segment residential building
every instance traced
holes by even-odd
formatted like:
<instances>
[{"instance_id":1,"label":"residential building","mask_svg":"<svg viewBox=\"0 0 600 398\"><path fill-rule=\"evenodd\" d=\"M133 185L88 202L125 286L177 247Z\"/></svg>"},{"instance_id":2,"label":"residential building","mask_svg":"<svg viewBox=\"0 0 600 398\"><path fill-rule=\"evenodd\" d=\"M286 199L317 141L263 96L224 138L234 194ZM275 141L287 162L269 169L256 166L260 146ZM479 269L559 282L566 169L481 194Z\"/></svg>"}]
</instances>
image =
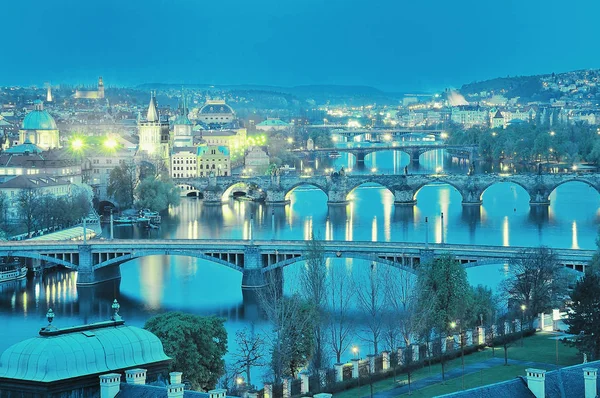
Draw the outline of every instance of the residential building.
<instances>
[{"instance_id":1,"label":"residential building","mask_svg":"<svg viewBox=\"0 0 600 398\"><path fill-rule=\"evenodd\" d=\"M108 199L107 190L110 178L110 174L113 169L123 164L134 163L134 154L131 150L123 149L112 151L95 151L90 154L85 164L84 176L83 180L92 187L95 197L102 201Z\"/></svg>"},{"instance_id":2,"label":"residential building","mask_svg":"<svg viewBox=\"0 0 600 398\"><path fill-rule=\"evenodd\" d=\"M82 183L82 169L81 162L65 149L56 149L44 151L26 139L25 143L11 147L0 153L0 177L5 176L13 177L23 175L41 177L41 176L60 177L66 179L72 183Z\"/></svg>"},{"instance_id":3,"label":"residential building","mask_svg":"<svg viewBox=\"0 0 600 398\"><path fill-rule=\"evenodd\" d=\"M247 133L246 128L238 128L240 129L224 130L202 130L201 135L202 139L207 145L224 146L231 148L240 148L244 147L246 143Z\"/></svg>"},{"instance_id":4,"label":"residential building","mask_svg":"<svg viewBox=\"0 0 600 398\"><path fill-rule=\"evenodd\" d=\"M489 121L489 116L487 110L478 106L463 105L461 106L452 107L451 120L454 123L460 124L468 128L468 127L488 125Z\"/></svg>"},{"instance_id":5,"label":"residential building","mask_svg":"<svg viewBox=\"0 0 600 398\"><path fill-rule=\"evenodd\" d=\"M197 147L197 153L198 177L204 177L212 175L219 176L231 176L231 165L229 148L225 146L209 145L202 145Z\"/></svg>"},{"instance_id":6,"label":"residential building","mask_svg":"<svg viewBox=\"0 0 600 398\"><path fill-rule=\"evenodd\" d=\"M575 398L596 398L600 391L600 387L597 377L597 372L600 365L600 360L566 367L551 371L531 368L526 369L526 375L514 378L510 380L486 385L440 396L445 398L474 397L499 398L507 397L514 398L560 398L564 397Z\"/></svg>"},{"instance_id":7,"label":"residential building","mask_svg":"<svg viewBox=\"0 0 600 398\"><path fill-rule=\"evenodd\" d=\"M59 130L53 117L45 110L41 100L36 100L34 103L34 109L26 115L22 123L19 133L19 142L23 144L27 140L45 150L59 147Z\"/></svg>"},{"instance_id":8,"label":"residential building","mask_svg":"<svg viewBox=\"0 0 600 398\"><path fill-rule=\"evenodd\" d=\"M14 177L7 177L4 181L0 183L0 193L3 193L8 199L9 207L7 213L7 218L16 218L18 211L16 197L17 199L23 190L35 190L37 194L41 195L48 194L55 196L67 196L71 191L72 183L67 179L58 177L44 176L34 176L21 175Z\"/></svg>"},{"instance_id":9,"label":"residential building","mask_svg":"<svg viewBox=\"0 0 600 398\"><path fill-rule=\"evenodd\" d=\"M171 154L171 161L170 174L172 178L193 178L198 177L199 167L198 165L199 159L198 153L199 147L188 146L190 147L174 147Z\"/></svg>"},{"instance_id":10,"label":"residential building","mask_svg":"<svg viewBox=\"0 0 600 398\"><path fill-rule=\"evenodd\" d=\"M491 120L490 124L492 128L499 128L504 129L506 125L504 115L502 114L500 110L497 110L495 114L491 119Z\"/></svg>"}]
</instances>

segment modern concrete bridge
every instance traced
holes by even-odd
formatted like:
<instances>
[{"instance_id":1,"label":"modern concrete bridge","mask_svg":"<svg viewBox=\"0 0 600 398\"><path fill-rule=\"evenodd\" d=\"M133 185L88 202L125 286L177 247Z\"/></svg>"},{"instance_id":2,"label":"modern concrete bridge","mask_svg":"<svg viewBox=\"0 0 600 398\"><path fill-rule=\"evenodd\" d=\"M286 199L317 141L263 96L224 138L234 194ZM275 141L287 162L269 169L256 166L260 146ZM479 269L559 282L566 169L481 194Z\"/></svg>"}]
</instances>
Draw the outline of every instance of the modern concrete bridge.
<instances>
[{"instance_id":1,"label":"modern concrete bridge","mask_svg":"<svg viewBox=\"0 0 600 398\"><path fill-rule=\"evenodd\" d=\"M548 206L550 202L549 196L558 186L570 182L581 182L600 192L600 173L523 174L477 174L473 175L459 174L438 174L428 175L422 174L400 175L348 175L344 173L334 173L326 176L266 176L246 178L242 177L212 177L176 180L178 185L189 192L195 191L201 193L205 204L219 204L236 190L244 191L251 187L262 194L267 205L284 205L289 202L288 194L300 186L313 186L323 191L327 196L329 205L344 205L348 203L350 194L357 188L365 184L378 184L388 189L394 196L396 205L415 205L416 195L423 186L438 184L448 184L455 188L462 196L462 204L468 206L478 206L482 204L484 192L491 186L501 183L512 183L521 187L529 194L531 206Z\"/></svg>"},{"instance_id":2,"label":"modern concrete bridge","mask_svg":"<svg viewBox=\"0 0 600 398\"><path fill-rule=\"evenodd\" d=\"M383 151L398 151L403 152L409 155L413 163L418 163L421 155L428 152L442 149L451 150L457 156L471 160L475 159L477 155L477 146L451 145L440 143L422 143L404 144L395 143L388 145L373 145L365 147L360 147L356 146L348 147L321 148L309 150L305 149L292 151L302 154L307 157L314 156L318 154L327 154L333 152L338 152L349 153L355 156L357 162L364 162L367 155L371 153Z\"/></svg>"},{"instance_id":3,"label":"modern concrete bridge","mask_svg":"<svg viewBox=\"0 0 600 398\"><path fill-rule=\"evenodd\" d=\"M119 265L133 259L153 255L173 255L194 257L214 262L243 273L242 288L251 289L264 286L266 272L280 272L284 267L306 259L306 242L302 240L271 241L233 240L95 240L86 245L69 241L25 241L0 243L0 256L32 259L42 267L60 265L78 271L77 285L90 285L121 277ZM322 241L325 256L331 258L354 258L387 264L414 273L420 262L445 253L451 253L467 267L493 263L504 263L520 256L523 248L515 247L412 243L353 241ZM566 267L582 272L595 252L590 250L555 249L559 262Z\"/></svg>"}]
</instances>

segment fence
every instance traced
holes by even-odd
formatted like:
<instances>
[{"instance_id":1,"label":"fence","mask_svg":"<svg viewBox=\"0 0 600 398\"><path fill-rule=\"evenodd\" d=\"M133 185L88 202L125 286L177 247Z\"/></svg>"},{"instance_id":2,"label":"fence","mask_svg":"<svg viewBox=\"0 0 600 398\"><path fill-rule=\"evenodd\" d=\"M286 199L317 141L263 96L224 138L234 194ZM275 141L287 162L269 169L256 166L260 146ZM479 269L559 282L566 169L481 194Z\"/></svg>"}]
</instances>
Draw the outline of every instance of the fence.
<instances>
[{"instance_id":1,"label":"fence","mask_svg":"<svg viewBox=\"0 0 600 398\"><path fill-rule=\"evenodd\" d=\"M282 384L265 384L265 390L261 391L258 396L262 398L288 398L304 396L310 391L310 394L338 392L384 379L399 374L411 372L424 366L428 363L437 363L456 358L463 352L467 354L474 352L486 346L499 346L507 342L518 340L523 335L528 336L535 333L535 329L523 326L522 330L520 320L514 321L488 327L479 327L475 330L459 331L455 334L439 336L427 342L399 348L393 352L385 351L376 356L370 355L365 359L353 359L350 364L337 364L334 369L323 370L305 378L308 385L303 388L300 379L291 380L288 388L284 388Z\"/></svg>"}]
</instances>

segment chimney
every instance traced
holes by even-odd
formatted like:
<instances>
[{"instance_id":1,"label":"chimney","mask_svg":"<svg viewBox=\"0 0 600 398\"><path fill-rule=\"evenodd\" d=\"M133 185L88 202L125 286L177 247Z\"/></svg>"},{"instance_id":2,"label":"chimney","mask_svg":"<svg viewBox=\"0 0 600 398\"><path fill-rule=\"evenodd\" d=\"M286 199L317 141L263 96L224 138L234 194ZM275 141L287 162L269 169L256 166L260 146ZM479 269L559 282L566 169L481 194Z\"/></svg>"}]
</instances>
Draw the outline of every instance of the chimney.
<instances>
[{"instance_id":1,"label":"chimney","mask_svg":"<svg viewBox=\"0 0 600 398\"><path fill-rule=\"evenodd\" d=\"M184 396L184 384L170 384L167 388L167 398L183 398Z\"/></svg>"},{"instance_id":2,"label":"chimney","mask_svg":"<svg viewBox=\"0 0 600 398\"><path fill-rule=\"evenodd\" d=\"M121 375L116 373L108 373L110 374L101 375L99 376L100 380L100 398L113 398L119 393L120 389L120 383Z\"/></svg>"},{"instance_id":3,"label":"chimney","mask_svg":"<svg viewBox=\"0 0 600 398\"><path fill-rule=\"evenodd\" d=\"M215 390L211 390L207 393L209 394L209 398L225 398L226 396L226 389L213 389Z\"/></svg>"},{"instance_id":4,"label":"chimney","mask_svg":"<svg viewBox=\"0 0 600 398\"><path fill-rule=\"evenodd\" d=\"M545 398L545 375L546 371L544 370L530 368L526 369L527 379L527 385L529 389L534 395L537 398Z\"/></svg>"},{"instance_id":5,"label":"chimney","mask_svg":"<svg viewBox=\"0 0 600 398\"><path fill-rule=\"evenodd\" d=\"M127 384L142 385L146 384L146 369L137 368L135 369L130 369L125 371L126 379Z\"/></svg>"},{"instance_id":6,"label":"chimney","mask_svg":"<svg viewBox=\"0 0 600 398\"><path fill-rule=\"evenodd\" d=\"M170 375L170 384L181 384L182 382L182 372L172 372L168 374Z\"/></svg>"},{"instance_id":7,"label":"chimney","mask_svg":"<svg viewBox=\"0 0 600 398\"><path fill-rule=\"evenodd\" d=\"M584 376L585 398L595 398L597 395L597 368L583 368Z\"/></svg>"}]
</instances>

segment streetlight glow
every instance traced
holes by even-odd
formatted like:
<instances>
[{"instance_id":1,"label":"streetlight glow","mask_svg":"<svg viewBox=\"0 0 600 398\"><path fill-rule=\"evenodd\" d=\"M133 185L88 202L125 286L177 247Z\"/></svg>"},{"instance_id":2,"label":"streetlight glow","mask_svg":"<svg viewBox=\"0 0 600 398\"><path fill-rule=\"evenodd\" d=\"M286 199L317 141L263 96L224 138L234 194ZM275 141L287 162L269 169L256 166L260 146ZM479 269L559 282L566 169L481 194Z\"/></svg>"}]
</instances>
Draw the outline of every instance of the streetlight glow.
<instances>
[{"instance_id":1,"label":"streetlight glow","mask_svg":"<svg viewBox=\"0 0 600 398\"><path fill-rule=\"evenodd\" d=\"M118 145L117 141L113 138L107 138L103 143L104 147L105 147L109 149L113 149Z\"/></svg>"},{"instance_id":2,"label":"streetlight glow","mask_svg":"<svg viewBox=\"0 0 600 398\"><path fill-rule=\"evenodd\" d=\"M71 143L71 148L74 150L80 150L83 148L84 144L83 140L79 138L75 138Z\"/></svg>"}]
</instances>

